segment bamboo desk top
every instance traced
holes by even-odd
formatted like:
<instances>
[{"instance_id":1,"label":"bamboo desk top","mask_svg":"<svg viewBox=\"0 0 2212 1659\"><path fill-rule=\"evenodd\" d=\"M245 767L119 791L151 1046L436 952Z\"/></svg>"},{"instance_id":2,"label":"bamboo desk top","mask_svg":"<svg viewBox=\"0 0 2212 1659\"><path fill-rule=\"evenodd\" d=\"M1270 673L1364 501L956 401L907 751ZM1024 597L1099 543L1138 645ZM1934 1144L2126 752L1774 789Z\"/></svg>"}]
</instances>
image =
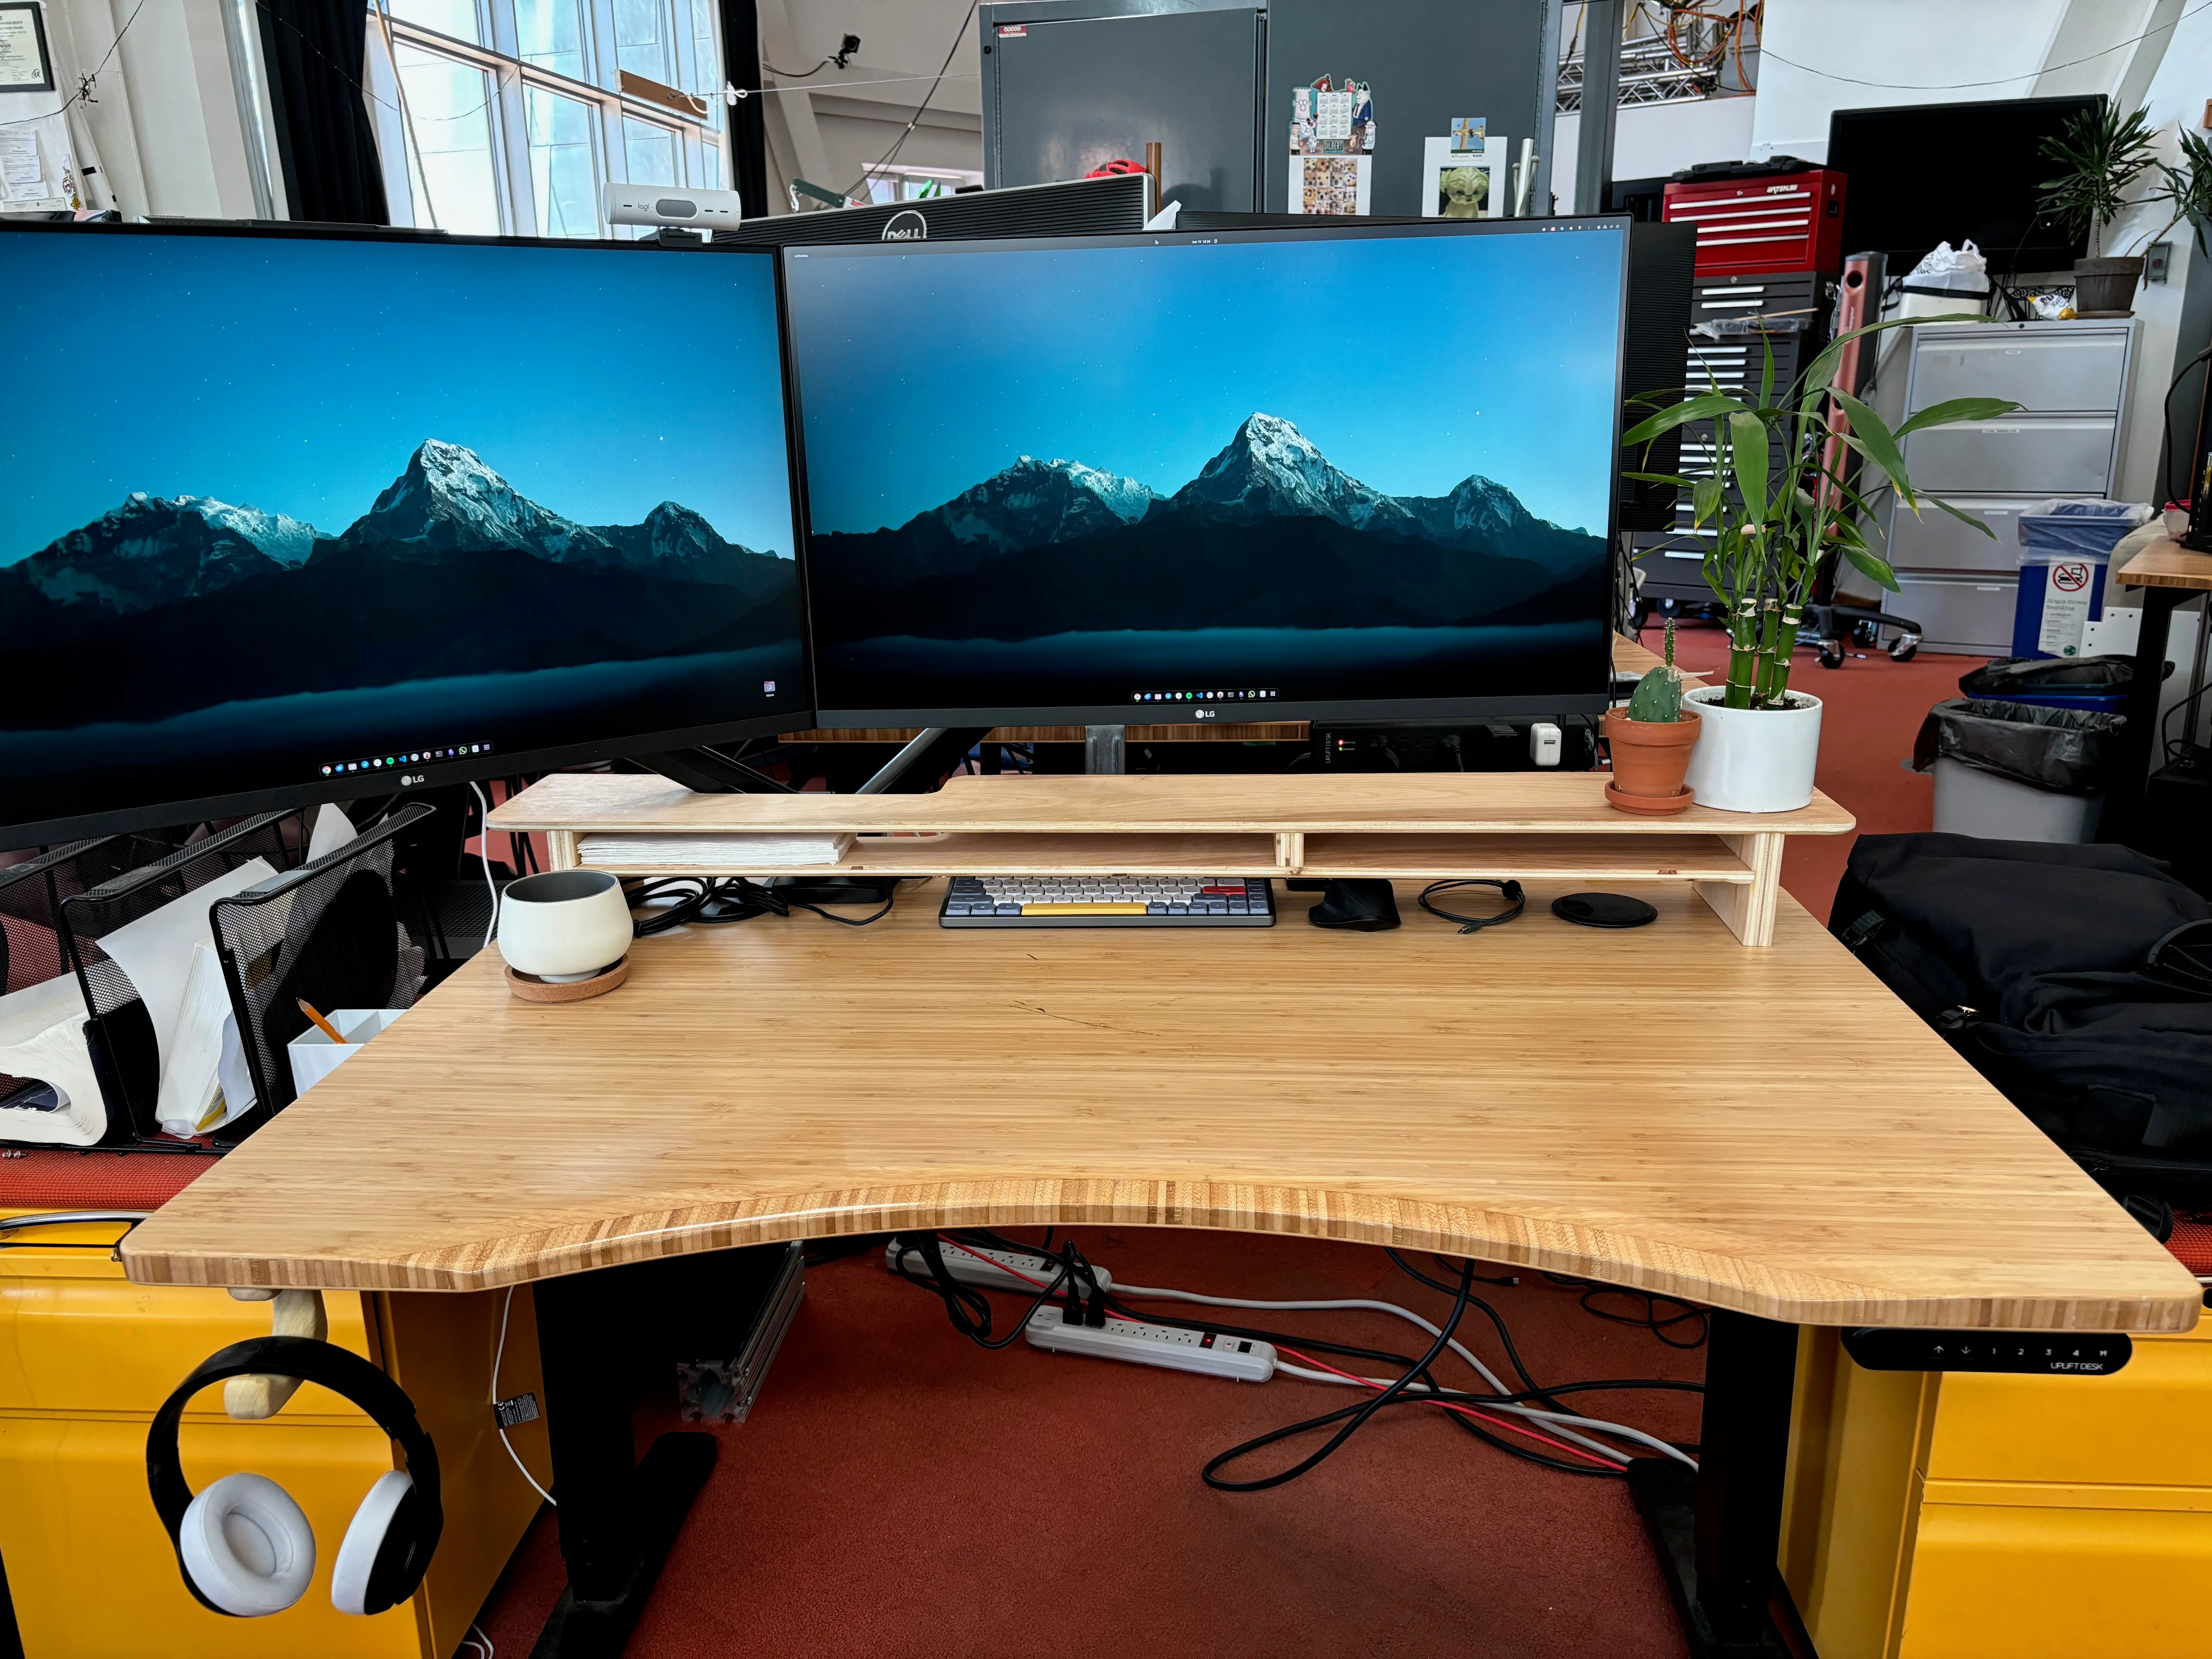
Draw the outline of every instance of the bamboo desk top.
<instances>
[{"instance_id":1,"label":"bamboo desk top","mask_svg":"<svg viewBox=\"0 0 2212 1659\"><path fill-rule=\"evenodd\" d=\"M1588 1276L1796 1322L2169 1330L2194 1324L2200 1292L2187 1273L1785 896L1771 949L1744 951L1685 886L1651 889L1661 923L1621 934L1578 929L1548 915L1556 882L1532 883L1524 920L1471 938L1411 908L1398 932L1347 935L1309 927L1296 895L1273 930L947 933L935 926L936 886L908 886L890 918L865 930L775 918L640 940L628 984L593 1002L541 1006L509 997L495 954L479 958L129 1236L121 1255L134 1281L456 1291L501 1285L657 1255L801 1237L947 1225L1163 1224L1308 1234L1428 1249Z\"/></svg>"},{"instance_id":2,"label":"bamboo desk top","mask_svg":"<svg viewBox=\"0 0 2212 1659\"><path fill-rule=\"evenodd\" d=\"M2117 580L2122 586L2174 587L2198 591L2212 590L2212 556L2185 547L2170 538L2154 544L2138 553L2117 571Z\"/></svg>"}]
</instances>

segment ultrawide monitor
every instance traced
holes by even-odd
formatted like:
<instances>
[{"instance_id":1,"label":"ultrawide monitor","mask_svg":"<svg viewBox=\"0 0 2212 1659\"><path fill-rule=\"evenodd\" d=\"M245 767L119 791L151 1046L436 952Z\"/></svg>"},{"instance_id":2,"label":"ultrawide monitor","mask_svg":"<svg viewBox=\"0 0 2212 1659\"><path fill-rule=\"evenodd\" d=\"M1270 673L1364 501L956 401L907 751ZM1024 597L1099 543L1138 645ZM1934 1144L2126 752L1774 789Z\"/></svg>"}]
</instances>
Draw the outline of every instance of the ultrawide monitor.
<instances>
[{"instance_id":1,"label":"ultrawide monitor","mask_svg":"<svg viewBox=\"0 0 2212 1659\"><path fill-rule=\"evenodd\" d=\"M809 602L818 719L844 726L1163 722L1192 719L1408 719L1597 713L1609 688L1608 555L1618 443L1626 221L1616 219L1226 232L1014 242L787 249L786 300L807 487Z\"/></svg>"},{"instance_id":2,"label":"ultrawide monitor","mask_svg":"<svg viewBox=\"0 0 2212 1659\"><path fill-rule=\"evenodd\" d=\"M55 226L0 230L0 289L22 320L0 501L0 845L403 788L810 724L773 254L456 239Z\"/></svg>"}]
</instances>

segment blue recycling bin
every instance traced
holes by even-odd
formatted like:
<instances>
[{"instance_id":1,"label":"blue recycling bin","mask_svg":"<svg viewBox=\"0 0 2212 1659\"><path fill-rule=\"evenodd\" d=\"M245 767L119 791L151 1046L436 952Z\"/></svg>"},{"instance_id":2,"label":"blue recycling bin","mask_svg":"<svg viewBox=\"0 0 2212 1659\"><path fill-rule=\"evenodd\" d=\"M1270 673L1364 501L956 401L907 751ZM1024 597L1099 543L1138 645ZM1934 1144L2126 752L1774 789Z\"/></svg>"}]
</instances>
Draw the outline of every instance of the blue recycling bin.
<instances>
[{"instance_id":1,"label":"blue recycling bin","mask_svg":"<svg viewBox=\"0 0 2212 1659\"><path fill-rule=\"evenodd\" d=\"M2106 501L2039 502L2019 517L2020 556L2012 657L2071 658L2080 656L2086 623L2100 618L2111 556L2119 541L2148 517L2149 509L2143 505Z\"/></svg>"}]
</instances>

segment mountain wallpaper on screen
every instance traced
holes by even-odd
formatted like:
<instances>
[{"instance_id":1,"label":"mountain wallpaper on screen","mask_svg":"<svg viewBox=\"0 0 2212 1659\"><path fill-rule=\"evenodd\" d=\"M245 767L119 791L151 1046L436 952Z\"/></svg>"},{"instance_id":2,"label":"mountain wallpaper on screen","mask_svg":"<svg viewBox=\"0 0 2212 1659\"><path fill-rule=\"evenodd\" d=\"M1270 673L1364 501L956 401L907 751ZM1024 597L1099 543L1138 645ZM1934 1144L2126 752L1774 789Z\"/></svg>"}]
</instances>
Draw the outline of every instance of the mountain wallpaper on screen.
<instances>
[{"instance_id":1,"label":"mountain wallpaper on screen","mask_svg":"<svg viewBox=\"0 0 2212 1659\"><path fill-rule=\"evenodd\" d=\"M799 603L794 562L728 543L696 511L665 501L637 525L585 526L524 497L469 447L434 439L422 443L363 515L335 537L285 515L200 496L131 495L119 507L0 571L0 608L14 640L37 642L9 654L25 695L0 699L0 728L37 729L148 718L227 703L441 679L743 650L791 637Z\"/></svg>"},{"instance_id":2,"label":"mountain wallpaper on screen","mask_svg":"<svg viewBox=\"0 0 2212 1659\"><path fill-rule=\"evenodd\" d=\"M905 639L1019 641L1070 633L1240 629L1482 629L1573 621L1595 614L1589 585L1606 567L1603 536L1534 519L1505 485L1473 475L1441 496L1392 496L1342 473L1287 419L1255 412L1200 471L1171 495L1077 462L1022 457L1002 471L896 528L812 537L812 578L837 635L824 646Z\"/></svg>"}]
</instances>

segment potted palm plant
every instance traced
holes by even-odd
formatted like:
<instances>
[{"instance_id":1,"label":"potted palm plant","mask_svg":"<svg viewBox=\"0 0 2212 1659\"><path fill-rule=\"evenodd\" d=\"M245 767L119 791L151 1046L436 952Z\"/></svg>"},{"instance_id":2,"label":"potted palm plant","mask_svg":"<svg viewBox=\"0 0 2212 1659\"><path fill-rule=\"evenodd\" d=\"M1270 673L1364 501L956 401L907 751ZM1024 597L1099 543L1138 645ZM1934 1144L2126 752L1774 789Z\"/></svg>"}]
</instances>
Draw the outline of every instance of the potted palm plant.
<instances>
[{"instance_id":1,"label":"potted palm plant","mask_svg":"<svg viewBox=\"0 0 2212 1659\"><path fill-rule=\"evenodd\" d=\"M1995 419L2020 406L1998 398L1962 398L1934 404L1891 428L1869 407L1833 384L1845 348L1851 341L1911 322L1984 321L1979 316L1891 320L1837 337L1788 387L1777 388L1771 347L1765 351L1755 401L1711 391L1688 395L1632 428L1623 443L1645 446L1668 430L1694 422L1712 424L1713 471L1695 479L1637 472L1629 477L1672 483L1689 493L1697 527L1711 532L1701 571L1721 605L1729 637L1725 684L1690 691L1685 700L1701 721L1686 780L1700 805L1749 812L1794 810L1812 799L1821 702L1789 685L1797 635L1823 561L1833 552L1887 591L1898 591L1894 573L1866 538L1873 517L1857 485L1872 477L1868 494L1891 488L1911 511L1929 504L1990 535L1982 520L1912 490L1900 449L1911 432L1948 423Z\"/></svg>"},{"instance_id":2,"label":"potted palm plant","mask_svg":"<svg viewBox=\"0 0 2212 1659\"><path fill-rule=\"evenodd\" d=\"M2058 135L2043 140L2040 154L2060 165L2063 171L2041 185L2040 207L2075 237L2086 236L2089 254L2075 264L2076 314L2084 316L2128 315L2144 262L2140 253L2106 257L2102 247L2106 229L2127 206L2126 191L2153 163L2154 133L2143 108L2124 117L2106 101L2069 119Z\"/></svg>"}]
</instances>

